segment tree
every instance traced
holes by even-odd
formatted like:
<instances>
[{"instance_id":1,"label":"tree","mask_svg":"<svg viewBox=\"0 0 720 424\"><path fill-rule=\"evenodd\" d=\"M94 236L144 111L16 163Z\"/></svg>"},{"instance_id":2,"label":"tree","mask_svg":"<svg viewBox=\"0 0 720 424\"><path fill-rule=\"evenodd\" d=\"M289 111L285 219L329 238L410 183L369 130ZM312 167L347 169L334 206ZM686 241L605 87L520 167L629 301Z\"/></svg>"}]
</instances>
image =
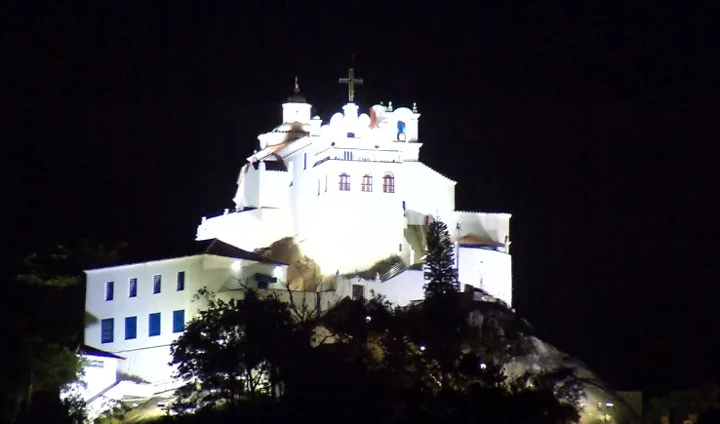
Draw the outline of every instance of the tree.
<instances>
[{"instance_id":1,"label":"tree","mask_svg":"<svg viewBox=\"0 0 720 424\"><path fill-rule=\"evenodd\" d=\"M455 293L459 291L459 284L455 267L453 247L449 233L446 224L439 220L435 220L429 224L427 239L427 251L425 261L425 266L424 277L427 282L425 286L425 292L426 298L449 293Z\"/></svg>"},{"instance_id":2,"label":"tree","mask_svg":"<svg viewBox=\"0 0 720 424\"><path fill-rule=\"evenodd\" d=\"M67 410L59 401L59 391L78 377L82 366L75 352L82 339L83 326L87 320L84 312L85 290L82 272L86 268L108 263L117 260L119 249L108 248L85 240L75 250L59 245L47 255L31 254L25 259L24 268L12 283L7 284L8 295L0 298L0 311L10 314L0 320L0 328L7 346L14 347L6 350L6 369L0 376L3 393L0 397L0 417L2 421L13 422L41 419L51 411Z\"/></svg>"},{"instance_id":3,"label":"tree","mask_svg":"<svg viewBox=\"0 0 720 424\"><path fill-rule=\"evenodd\" d=\"M279 385L279 371L277 366L284 356L282 341L290 340L293 321L288 305L274 298L261 299L255 291L248 289L242 299L221 300L203 288L197 298L207 301L207 307L188 323L184 332L171 346L172 360L171 365L178 365L177 377L187 382L179 392L174 409L180 412L208 405L223 404L236 408L243 400L257 400L260 396L276 392L275 388Z\"/></svg>"},{"instance_id":4,"label":"tree","mask_svg":"<svg viewBox=\"0 0 720 424\"><path fill-rule=\"evenodd\" d=\"M423 304L404 308L394 307L378 296L365 301L345 299L319 317L270 296L262 298L249 289L242 300L219 301L209 296L207 308L188 324L186 331L173 346L174 363L179 367L178 376L189 382L178 394L177 410L185 410L190 406L206 406L197 422L204 422L262 417L264 422L311 421L357 423L453 422L564 423L577 420L577 408L565 399L572 393L563 373L539 377L528 384L528 380L508 381L502 372L502 364L487 363L466 343L468 298L454 292L428 298ZM232 411L225 419L205 415L219 406ZM267 396L271 385L284 388L275 396ZM362 408L347 407L348 400ZM443 334L450 327L452 335Z\"/></svg>"}]
</instances>

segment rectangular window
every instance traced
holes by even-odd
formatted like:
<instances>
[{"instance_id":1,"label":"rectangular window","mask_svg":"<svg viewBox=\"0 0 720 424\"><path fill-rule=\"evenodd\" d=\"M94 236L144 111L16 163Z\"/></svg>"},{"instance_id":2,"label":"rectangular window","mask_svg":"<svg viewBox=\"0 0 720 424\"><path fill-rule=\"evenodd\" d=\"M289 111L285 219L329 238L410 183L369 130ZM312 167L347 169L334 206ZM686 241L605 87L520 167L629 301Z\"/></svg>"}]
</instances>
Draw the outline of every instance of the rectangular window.
<instances>
[{"instance_id":1,"label":"rectangular window","mask_svg":"<svg viewBox=\"0 0 720 424\"><path fill-rule=\"evenodd\" d=\"M319 197L321 190L321 186L320 179L318 179L317 184L317 194Z\"/></svg>"},{"instance_id":2,"label":"rectangular window","mask_svg":"<svg viewBox=\"0 0 720 424\"><path fill-rule=\"evenodd\" d=\"M152 337L153 336L159 336L161 332L161 313L150 313L149 316L149 328L148 335Z\"/></svg>"},{"instance_id":3,"label":"rectangular window","mask_svg":"<svg viewBox=\"0 0 720 424\"><path fill-rule=\"evenodd\" d=\"M177 291L183 291L185 287L185 272L180 270L177 274Z\"/></svg>"},{"instance_id":4,"label":"rectangular window","mask_svg":"<svg viewBox=\"0 0 720 424\"><path fill-rule=\"evenodd\" d=\"M352 299L355 300L363 300L364 298L364 286L362 285L355 285L355 283L352 287Z\"/></svg>"},{"instance_id":5,"label":"rectangular window","mask_svg":"<svg viewBox=\"0 0 720 424\"><path fill-rule=\"evenodd\" d=\"M390 174L386 174L383 178L383 192L386 193L394 193L395 191L395 183L394 176Z\"/></svg>"},{"instance_id":6,"label":"rectangular window","mask_svg":"<svg viewBox=\"0 0 720 424\"><path fill-rule=\"evenodd\" d=\"M304 170L307 169L307 153L304 153L303 159L304 161L303 168Z\"/></svg>"},{"instance_id":7,"label":"rectangular window","mask_svg":"<svg viewBox=\"0 0 720 424\"><path fill-rule=\"evenodd\" d=\"M173 333L179 333L184 331L185 327L185 323L184 310L177 310L173 311Z\"/></svg>"},{"instance_id":8,"label":"rectangular window","mask_svg":"<svg viewBox=\"0 0 720 424\"><path fill-rule=\"evenodd\" d=\"M114 339L114 319L110 318L108 319L103 319L101 322L101 343L112 343Z\"/></svg>"},{"instance_id":9,"label":"rectangular window","mask_svg":"<svg viewBox=\"0 0 720 424\"><path fill-rule=\"evenodd\" d=\"M372 176L368 174L367 174L362 177L361 190L363 192L372 192Z\"/></svg>"},{"instance_id":10,"label":"rectangular window","mask_svg":"<svg viewBox=\"0 0 720 424\"><path fill-rule=\"evenodd\" d=\"M328 186L327 173L325 176L325 180L324 191L327 192Z\"/></svg>"},{"instance_id":11,"label":"rectangular window","mask_svg":"<svg viewBox=\"0 0 720 424\"><path fill-rule=\"evenodd\" d=\"M112 281L107 281L105 287L105 300L108 301L112 301L114 297L114 282Z\"/></svg>"},{"instance_id":12,"label":"rectangular window","mask_svg":"<svg viewBox=\"0 0 720 424\"><path fill-rule=\"evenodd\" d=\"M399 252L402 252L402 244L399 244Z\"/></svg>"},{"instance_id":13,"label":"rectangular window","mask_svg":"<svg viewBox=\"0 0 720 424\"><path fill-rule=\"evenodd\" d=\"M155 275L153 278L153 294L156 294L161 293L161 275Z\"/></svg>"},{"instance_id":14,"label":"rectangular window","mask_svg":"<svg viewBox=\"0 0 720 424\"><path fill-rule=\"evenodd\" d=\"M131 317L125 317L125 340L136 339L137 335L137 316Z\"/></svg>"},{"instance_id":15,"label":"rectangular window","mask_svg":"<svg viewBox=\"0 0 720 424\"><path fill-rule=\"evenodd\" d=\"M137 295L137 278L130 278L129 281L129 297L136 297Z\"/></svg>"},{"instance_id":16,"label":"rectangular window","mask_svg":"<svg viewBox=\"0 0 720 424\"><path fill-rule=\"evenodd\" d=\"M349 191L350 189L350 177L348 174L344 173L339 176L339 190L342 191Z\"/></svg>"}]
</instances>

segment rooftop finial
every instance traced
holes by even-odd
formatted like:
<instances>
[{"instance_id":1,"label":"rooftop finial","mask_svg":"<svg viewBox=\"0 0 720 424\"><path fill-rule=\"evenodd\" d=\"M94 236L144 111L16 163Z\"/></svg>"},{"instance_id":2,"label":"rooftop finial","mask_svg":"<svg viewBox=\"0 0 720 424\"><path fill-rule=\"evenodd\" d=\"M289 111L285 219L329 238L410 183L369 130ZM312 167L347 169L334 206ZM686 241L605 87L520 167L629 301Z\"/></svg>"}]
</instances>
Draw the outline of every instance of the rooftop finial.
<instances>
[{"instance_id":1,"label":"rooftop finial","mask_svg":"<svg viewBox=\"0 0 720 424\"><path fill-rule=\"evenodd\" d=\"M295 76L294 81L294 93L298 93L300 92L299 87L298 76Z\"/></svg>"}]
</instances>

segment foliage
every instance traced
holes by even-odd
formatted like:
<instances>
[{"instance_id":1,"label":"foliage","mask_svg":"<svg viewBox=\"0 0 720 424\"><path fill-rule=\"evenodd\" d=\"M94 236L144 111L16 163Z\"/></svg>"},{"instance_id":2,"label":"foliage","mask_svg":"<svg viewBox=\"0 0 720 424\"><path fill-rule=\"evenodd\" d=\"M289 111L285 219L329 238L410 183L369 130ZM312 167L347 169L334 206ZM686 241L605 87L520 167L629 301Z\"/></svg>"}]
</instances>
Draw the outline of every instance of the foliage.
<instances>
[{"instance_id":1,"label":"foliage","mask_svg":"<svg viewBox=\"0 0 720 424\"><path fill-rule=\"evenodd\" d=\"M118 380L122 380L129 381L141 384L145 384L149 383L149 382L138 376L133 374L127 373L123 371L118 371Z\"/></svg>"},{"instance_id":2,"label":"foliage","mask_svg":"<svg viewBox=\"0 0 720 424\"><path fill-rule=\"evenodd\" d=\"M100 266L117 260L119 248L110 248L84 240L74 250L61 245L47 255L31 254L25 260L25 267L12 284L7 284L6 296L0 297L0 311L9 315L0 318L0 326L6 345L14 347L6 350L6 371L0 374L0 384L4 388L0 397L0 422L30 422L36 418L48 423L46 415L59 414L68 419L76 419L83 411L73 410L79 405L71 399L60 402L59 391L77 378L82 366L75 351L82 338L83 325L93 318L84 313L85 291L82 270L91 267Z\"/></svg>"},{"instance_id":3,"label":"foliage","mask_svg":"<svg viewBox=\"0 0 720 424\"><path fill-rule=\"evenodd\" d=\"M184 333L170 346L173 357L172 364L178 365L177 376L188 382L178 393L175 410L183 411L205 405L221 404L236 407L242 400L249 399L255 400L271 391L278 382L277 369L273 366L285 356L284 347L279 342L291 339L292 317L286 304L276 299L260 299L255 291L248 290L242 299L231 299L227 301L216 298L204 288L200 294L207 303L207 307L188 323Z\"/></svg>"},{"instance_id":4,"label":"foliage","mask_svg":"<svg viewBox=\"0 0 720 424\"><path fill-rule=\"evenodd\" d=\"M427 251L425 261L425 269L424 276L426 281L425 290L426 297L432 297L450 293L454 293L459 291L459 284L457 276L457 271L454 267L455 262L452 242L446 224L439 220L435 220L429 224L427 239Z\"/></svg>"},{"instance_id":5,"label":"foliage","mask_svg":"<svg viewBox=\"0 0 720 424\"><path fill-rule=\"evenodd\" d=\"M707 384L689 390L679 391L674 391L651 399L644 408L644 420L649 423L654 421L659 422L661 416L687 417L690 414L700 414L720 407L720 387L716 384ZM713 415L709 411L707 415Z\"/></svg>"},{"instance_id":6,"label":"foliage","mask_svg":"<svg viewBox=\"0 0 720 424\"><path fill-rule=\"evenodd\" d=\"M383 275L395 266L399 264L404 264L403 259L396 255L392 255L384 259L378 261L371 266L364 270L361 270L356 272L343 274L343 276L348 278L357 277L368 280L374 280L378 274Z\"/></svg>"},{"instance_id":7,"label":"foliage","mask_svg":"<svg viewBox=\"0 0 720 424\"><path fill-rule=\"evenodd\" d=\"M188 324L186 332L173 346L173 363L179 366L179 375L189 383L179 392L176 410L181 412L199 408L195 421L190 417L173 418L176 422L227 422L241 418L250 422L261 417L264 422L286 422L290 420L397 423L459 421L463 422L544 423L574 422L578 420L576 386L572 372L566 371L508 380L502 371L503 364L488 361L468 346L468 334L473 330L466 315L472 304L468 296L453 292L431 297L421 304L405 308L393 307L384 298L375 296L366 301L343 300L321 317L293 312L296 306L271 296L262 298L250 289L243 299L219 300L204 291L209 307Z\"/></svg>"}]
</instances>

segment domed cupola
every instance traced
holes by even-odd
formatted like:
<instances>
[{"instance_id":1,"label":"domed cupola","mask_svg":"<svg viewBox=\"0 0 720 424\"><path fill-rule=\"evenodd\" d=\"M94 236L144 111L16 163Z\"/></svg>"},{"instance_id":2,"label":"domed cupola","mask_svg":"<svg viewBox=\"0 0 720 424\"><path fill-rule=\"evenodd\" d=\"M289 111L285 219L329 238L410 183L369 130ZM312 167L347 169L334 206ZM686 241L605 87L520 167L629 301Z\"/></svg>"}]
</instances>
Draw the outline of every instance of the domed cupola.
<instances>
[{"instance_id":1,"label":"domed cupola","mask_svg":"<svg viewBox=\"0 0 720 424\"><path fill-rule=\"evenodd\" d=\"M309 124L311 120L311 105L307 103L306 98L300 92L298 80L298 77L295 77L294 90L292 95L287 100L287 102L283 104L283 123L293 123L297 122L303 124Z\"/></svg>"}]
</instances>

